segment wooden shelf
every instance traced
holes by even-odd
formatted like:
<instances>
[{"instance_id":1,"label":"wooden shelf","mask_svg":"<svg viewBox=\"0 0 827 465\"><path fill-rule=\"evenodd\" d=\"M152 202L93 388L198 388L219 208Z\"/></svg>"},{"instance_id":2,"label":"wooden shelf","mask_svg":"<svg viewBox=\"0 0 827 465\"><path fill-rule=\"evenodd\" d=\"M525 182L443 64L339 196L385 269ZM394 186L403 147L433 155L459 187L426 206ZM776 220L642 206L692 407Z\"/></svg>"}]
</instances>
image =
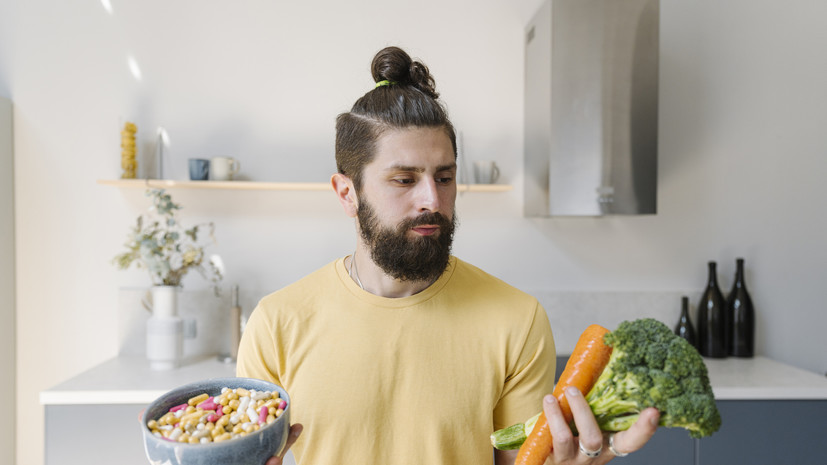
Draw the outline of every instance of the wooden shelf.
<instances>
[{"instance_id":1,"label":"wooden shelf","mask_svg":"<svg viewBox=\"0 0 827 465\"><path fill-rule=\"evenodd\" d=\"M299 182L264 182L242 181L199 181L144 179L115 179L111 180L98 180L97 184L125 188L202 189L258 190L307 191L321 191L333 189L329 183ZM512 190L512 185L496 184L459 184L457 192L503 192Z\"/></svg>"}]
</instances>

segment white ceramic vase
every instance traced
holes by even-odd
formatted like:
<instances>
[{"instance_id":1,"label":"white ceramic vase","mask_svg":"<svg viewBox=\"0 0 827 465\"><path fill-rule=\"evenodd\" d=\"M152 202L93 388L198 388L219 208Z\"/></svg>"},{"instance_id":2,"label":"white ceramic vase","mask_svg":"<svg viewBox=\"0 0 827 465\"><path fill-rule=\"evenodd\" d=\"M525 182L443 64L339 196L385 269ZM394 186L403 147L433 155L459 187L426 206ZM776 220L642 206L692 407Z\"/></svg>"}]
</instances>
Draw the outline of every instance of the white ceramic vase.
<instances>
[{"instance_id":1,"label":"white ceramic vase","mask_svg":"<svg viewBox=\"0 0 827 465\"><path fill-rule=\"evenodd\" d=\"M152 302L144 305L153 313L147 322L146 333L146 355L152 370L169 370L177 368L180 364L183 354L183 320L177 314L177 300L178 286L153 286L149 292Z\"/></svg>"}]
</instances>

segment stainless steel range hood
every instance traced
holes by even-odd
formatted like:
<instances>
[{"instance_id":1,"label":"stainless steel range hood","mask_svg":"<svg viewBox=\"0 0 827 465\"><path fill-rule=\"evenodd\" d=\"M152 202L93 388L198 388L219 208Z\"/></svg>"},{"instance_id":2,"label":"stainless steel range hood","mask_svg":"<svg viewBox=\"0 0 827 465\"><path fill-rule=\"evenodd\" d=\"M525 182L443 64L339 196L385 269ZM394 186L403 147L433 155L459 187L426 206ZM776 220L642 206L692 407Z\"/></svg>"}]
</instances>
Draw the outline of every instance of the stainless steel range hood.
<instances>
[{"instance_id":1,"label":"stainless steel range hood","mask_svg":"<svg viewBox=\"0 0 827 465\"><path fill-rule=\"evenodd\" d=\"M547 0L526 28L525 81L525 216L594 216L656 213L658 103L659 0Z\"/></svg>"}]
</instances>

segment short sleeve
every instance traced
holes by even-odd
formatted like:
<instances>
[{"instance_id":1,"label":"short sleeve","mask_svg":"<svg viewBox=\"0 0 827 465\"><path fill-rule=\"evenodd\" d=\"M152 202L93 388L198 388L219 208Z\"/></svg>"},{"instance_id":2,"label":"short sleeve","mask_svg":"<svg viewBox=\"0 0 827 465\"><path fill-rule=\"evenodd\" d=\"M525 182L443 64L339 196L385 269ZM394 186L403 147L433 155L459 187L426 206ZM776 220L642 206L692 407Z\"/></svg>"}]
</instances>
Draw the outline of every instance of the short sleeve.
<instances>
[{"instance_id":1,"label":"short sleeve","mask_svg":"<svg viewBox=\"0 0 827 465\"><path fill-rule=\"evenodd\" d=\"M542 410L542 398L553 391L556 366L556 355L554 341L547 314L541 305L537 303L522 346L518 348L518 354L511 367L503 387L502 394L495 408L493 418L495 430L503 428L524 421Z\"/></svg>"},{"instance_id":2,"label":"short sleeve","mask_svg":"<svg viewBox=\"0 0 827 465\"><path fill-rule=\"evenodd\" d=\"M236 376L259 379L282 385L279 379L280 352L275 342L275 335L273 331L273 325L261 303L259 303L250 316L240 342L238 354Z\"/></svg>"}]
</instances>

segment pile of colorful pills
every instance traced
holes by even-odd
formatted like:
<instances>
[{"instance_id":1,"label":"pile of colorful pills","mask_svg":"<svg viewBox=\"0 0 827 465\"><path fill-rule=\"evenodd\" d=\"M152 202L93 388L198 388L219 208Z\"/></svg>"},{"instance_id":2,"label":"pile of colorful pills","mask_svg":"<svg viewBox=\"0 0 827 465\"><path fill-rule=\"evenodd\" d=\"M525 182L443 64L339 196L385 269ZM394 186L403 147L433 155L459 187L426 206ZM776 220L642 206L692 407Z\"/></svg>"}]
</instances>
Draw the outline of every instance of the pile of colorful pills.
<instances>
[{"instance_id":1,"label":"pile of colorful pills","mask_svg":"<svg viewBox=\"0 0 827 465\"><path fill-rule=\"evenodd\" d=\"M249 390L242 388L232 389L223 387L220 395L212 397L205 393L190 398L187 402L173 407L158 419L150 419L146 425L155 436L177 442L195 444L224 441L249 434L273 422L284 412L287 402L279 397L279 392Z\"/></svg>"}]
</instances>

